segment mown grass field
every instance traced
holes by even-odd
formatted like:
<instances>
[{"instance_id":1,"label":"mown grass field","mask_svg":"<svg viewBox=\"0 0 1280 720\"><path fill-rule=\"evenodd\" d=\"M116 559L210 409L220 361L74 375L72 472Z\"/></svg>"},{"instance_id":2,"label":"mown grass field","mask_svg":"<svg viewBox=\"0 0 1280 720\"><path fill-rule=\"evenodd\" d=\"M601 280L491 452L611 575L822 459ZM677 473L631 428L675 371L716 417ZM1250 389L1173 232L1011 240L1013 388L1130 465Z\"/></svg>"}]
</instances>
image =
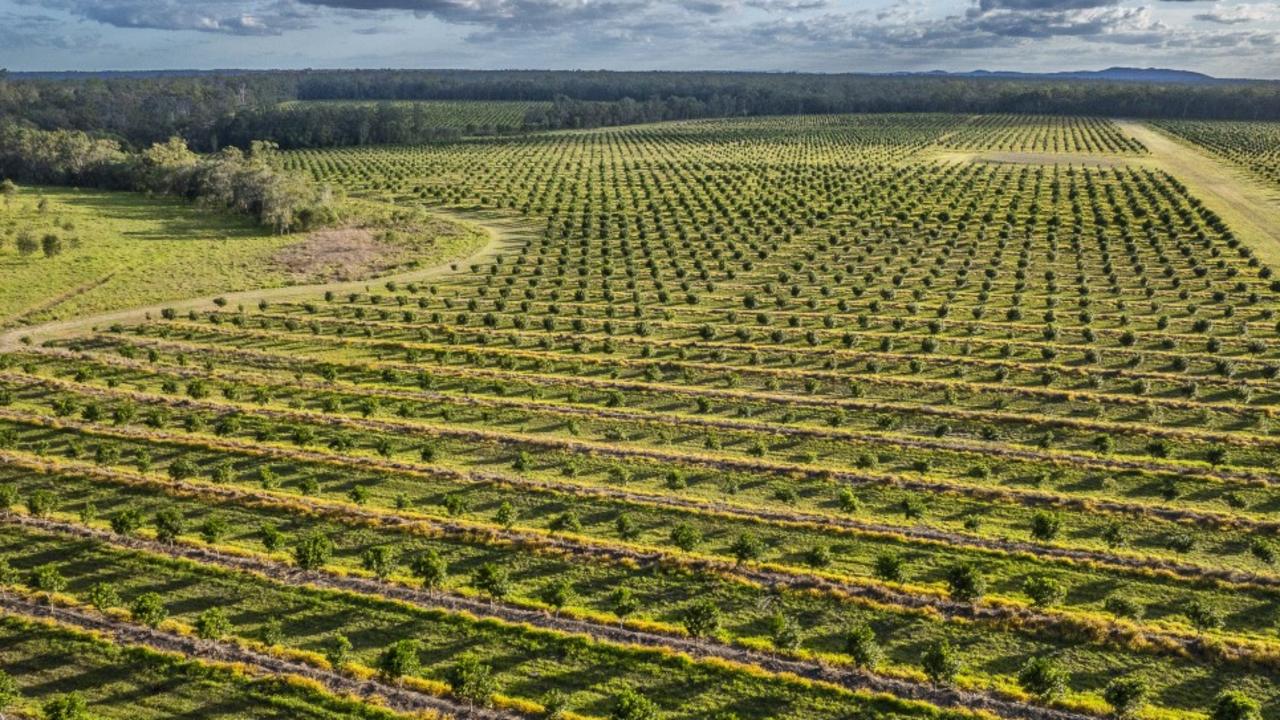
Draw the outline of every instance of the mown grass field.
<instances>
[{"instance_id":1,"label":"mown grass field","mask_svg":"<svg viewBox=\"0 0 1280 720\"><path fill-rule=\"evenodd\" d=\"M491 717L712 718L980 717L1057 720L1118 715L1160 720L1209 718L1222 693L1240 693L1268 719L1280 717L1280 573L1275 569L1279 470L1280 281L1178 178L1135 160L1104 167L1071 162L1071 153L1143 156L1143 147L1108 120L900 115L719 120L485 139L432 146L289 152L284 164L388 208L488 208L526 225L520 244L427 281L370 283L366 290L175 312L0 355L0 545L8 603L50 597L57 608L254 651L250 665L286 657L324 675L321 687L354 677ZM1063 153L1054 165L935 160L941 147ZM0 669L24 672L0 651Z\"/></svg>"},{"instance_id":2,"label":"mown grass field","mask_svg":"<svg viewBox=\"0 0 1280 720\"><path fill-rule=\"evenodd\" d=\"M348 203L346 223L354 229L333 233L275 235L248 220L179 201L131 194L46 187L25 188L0 203L0 271L4 277L4 291L0 296L0 329L70 319L158 303L239 291L319 282L333 278L336 264L365 273L426 266L463 254L480 243L479 237L446 221L434 220L372 200ZM43 244L52 237L54 252L47 252Z\"/></svg>"},{"instance_id":3,"label":"mown grass field","mask_svg":"<svg viewBox=\"0 0 1280 720\"><path fill-rule=\"evenodd\" d=\"M146 198L133 194L57 188L22 188L18 194L0 203L0 269L5 279L0 304L0 316L7 324L19 319L35 322L93 314L119 308L238 289L284 283L284 273L270 269L270 255L299 238L273 235L247 220L205 210L178 201ZM18 248L19 235L30 234L38 244L48 235L57 238L62 250L49 258L40 246L26 256Z\"/></svg>"}]
</instances>

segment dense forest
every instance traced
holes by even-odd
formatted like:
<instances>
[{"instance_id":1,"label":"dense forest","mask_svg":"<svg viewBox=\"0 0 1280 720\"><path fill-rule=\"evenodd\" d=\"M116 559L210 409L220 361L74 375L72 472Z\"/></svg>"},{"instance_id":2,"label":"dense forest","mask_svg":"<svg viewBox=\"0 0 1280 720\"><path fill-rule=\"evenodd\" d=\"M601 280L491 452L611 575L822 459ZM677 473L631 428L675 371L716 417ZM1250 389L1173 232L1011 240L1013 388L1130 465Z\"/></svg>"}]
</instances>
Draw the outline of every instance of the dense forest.
<instances>
[{"instance_id":1,"label":"dense forest","mask_svg":"<svg viewBox=\"0 0 1280 720\"><path fill-rule=\"evenodd\" d=\"M175 138L135 153L124 149L114 140L94 138L83 132L72 130L44 131L0 120L0 177L23 182L137 191L179 197L249 215L278 232L300 230L332 221L336 212L328 189L314 187L297 175L275 169L269 159L276 148L273 143L254 142L247 153L236 147L207 155L197 155L181 139Z\"/></svg>"},{"instance_id":2,"label":"dense forest","mask_svg":"<svg viewBox=\"0 0 1280 720\"><path fill-rule=\"evenodd\" d=\"M690 72L356 70L200 73L145 76L8 77L0 73L0 116L22 119L43 130L70 129L113 138L137 148L178 135L197 151L212 151L231 144L245 149L254 140L269 140L288 148L433 141L455 137L458 131L424 124L411 106L386 104L373 107L280 106L289 100L499 100L552 101L552 107L531 111L524 124L530 129L597 126L683 118L859 112L911 112L1010 113L1185 118L1280 119L1280 83L1259 81L1198 84L950 77Z\"/></svg>"}]
</instances>

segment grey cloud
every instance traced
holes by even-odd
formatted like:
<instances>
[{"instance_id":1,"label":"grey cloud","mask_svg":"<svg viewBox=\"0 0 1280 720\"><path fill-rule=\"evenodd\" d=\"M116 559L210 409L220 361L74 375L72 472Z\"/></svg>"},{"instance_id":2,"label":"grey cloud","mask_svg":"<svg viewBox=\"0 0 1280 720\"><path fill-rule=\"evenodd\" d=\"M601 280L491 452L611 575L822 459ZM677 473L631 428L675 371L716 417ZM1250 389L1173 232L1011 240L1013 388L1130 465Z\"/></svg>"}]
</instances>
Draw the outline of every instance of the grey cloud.
<instances>
[{"instance_id":1,"label":"grey cloud","mask_svg":"<svg viewBox=\"0 0 1280 720\"><path fill-rule=\"evenodd\" d=\"M1194 15L1194 19L1204 22L1226 25L1231 25L1251 23L1266 20L1275 16L1275 7L1258 5L1239 5L1225 8L1216 7L1206 12Z\"/></svg>"},{"instance_id":2,"label":"grey cloud","mask_svg":"<svg viewBox=\"0 0 1280 720\"><path fill-rule=\"evenodd\" d=\"M204 0L200 2L182 2L178 0L23 0L26 4L61 10L86 19L121 28L180 30L239 35L276 35L286 31L311 26L310 13L299 12L291 0L279 0L275 2L256 2L241 0Z\"/></svg>"},{"instance_id":3,"label":"grey cloud","mask_svg":"<svg viewBox=\"0 0 1280 720\"><path fill-rule=\"evenodd\" d=\"M537 29L583 23L612 18L647 7L652 0L606 0L599 2L588 0L299 0L302 4L346 10L363 11L398 10L433 16L449 22L486 25L508 29L514 28ZM716 0L699 0L698 5L699 12L707 12Z\"/></svg>"}]
</instances>

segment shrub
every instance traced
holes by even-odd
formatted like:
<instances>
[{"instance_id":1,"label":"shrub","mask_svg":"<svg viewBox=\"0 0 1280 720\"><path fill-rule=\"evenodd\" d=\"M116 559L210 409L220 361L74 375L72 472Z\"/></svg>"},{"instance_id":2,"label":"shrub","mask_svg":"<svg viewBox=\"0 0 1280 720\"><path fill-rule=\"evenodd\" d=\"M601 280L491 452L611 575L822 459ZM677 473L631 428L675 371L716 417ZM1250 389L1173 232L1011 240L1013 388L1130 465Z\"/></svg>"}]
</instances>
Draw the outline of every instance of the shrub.
<instances>
[{"instance_id":1,"label":"shrub","mask_svg":"<svg viewBox=\"0 0 1280 720\"><path fill-rule=\"evenodd\" d=\"M154 592L149 592L141 595L135 599L130 608L132 618L137 622L154 628L161 624L168 616L168 612L160 595Z\"/></svg>"},{"instance_id":2,"label":"shrub","mask_svg":"<svg viewBox=\"0 0 1280 720\"><path fill-rule=\"evenodd\" d=\"M9 709L15 705L21 698L21 690L16 680L6 672L0 670L0 711Z\"/></svg>"},{"instance_id":3,"label":"shrub","mask_svg":"<svg viewBox=\"0 0 1280 720\"><path fill-rule=\"evenodd\" d=\"M846 652L857 666L868 669L873 669L880 661L883 654L876 637L874 630L866 623L861 621L854 624L847 633L845 648Z\"/></svg>"},{"instance_id":4,"label":"shrub","mask_svg":"<svg viewBox=\"0 0 1280 720\"><path fill-rule=\"evenodd\" d=\"M473 657L463 657L448 672L446 678L454 695L473 706L488 707L492 702L492 698L497 689L497 684L493 676L492 668Z\"/></svg>"},{"instance_id":5,"label":"shrub","mask_svg":"<svg viewBox=\"0 0 1280 720\"><path fill-rule=\"evenodd\" d=\"M947 583L952 598L965 602L977 601L985 592L986 583L977 567L972 564L966 563L952 567L947 573Z\"/></svg>"},{"instance_id":6,"label":"shrub","mask_svg":"<svg viewBox=\"0 0 1280 720\"><path fill-rule=\"evenodd\" d=\"M935 643L928 648L922 657L921 664L926 675L934 685L952 682L959 671L960 662L956 653L947 641L943 640Z\"/></svg>"},{"instance_id":7,"label":"shrub","mask_svg":"<svg viewBox=\"0 0 1280 720\"><path fill-rule=\"evenodd\" d=\"M402 639L395 642L385 649L377 661L377 668L386 678L398 679L407 675L415 675L420 671L421 665L419 654L419 645L417 641L410 639Z\"/></svg>"},{"instance_id":8,"label":"shrub","mask_svg":"<svg viewBox=\"0 0 1280 720\"><path fill-rule=\"evenodd\" d=\"M618 696L613 709L609 716L609 720L656 720L659 716L659 710L655 703L630 688L625 688Z\"/></svg>"},{"instance_id":9,"label":"shrub","mask_svg":"<svg viewBox=\"0 0 1280 720\"><path fill-rule=\"evenodd\" d=\"M685 628L693 637L706 637L718 630L720 625L720 610L711 599L702 599L695 602L683 612L682 621Z\"/></svg>"},{"instance_id":10,"label":"shrub","mask_svg":"<svg viewBox=\"0 0 1280 720\"><path fill-rule=\"evenodd\" d=\"M1058 580L1048 576L1037 575L1027 577L1023 583L1022 588L1036 607L1045 607L1059 603L1064 599L1066 592Z\"/></svg>"},{"instance_id":11,"label":"shrub","mask_svg":"<svg viewBox=\"0 0 1280 720\"><path fill-rule=\"evenodd\" d=\"M1037 657L1028 661L1019 672L1018 677L1019 685L1027 692L1043 700L1051 700L1064 694L1067 688L1067 674L1054 661L1046 657Z\"/></svg>"},{"instance_id":12,"label":"shrub","mask_svg":"<svg viewBox=\"0 0 1280 720\"><path fill-rule=\"evenodd\" d=\"M73 692L64 695L56 696L45 702L42 708L44 720L91 720L91 715L86 701L80 694Z\"/></svg>"},{"instance_id":13,"label":"shrub","mask_svg":"<svg viewBox=\"0 0 1280 720\"><path fill-rule=\"evenodd\" d=\"M334 548L332 540L320 533L313 533L300 540L294 547L293 554L296 565L305 570L313 570L324 566L331 558Z\"/></svg>"},{"instance_id":14,"label":"shrub","mask_svg":"<svg viewBox=\"0 0 1280 720\"><path fill-rule=\"evenodd\" d=\"M506 569L494 563L485 563L479 567L472 579L472 586L496 599L500 599L506 596L511 591L511 582Z\"/></svg>"},{"instance_id":15,"label":"shrub","mask_svg":"<svg viewBox=\"0 0 1280 720\"><path fill-rule=\"evenodd\" d=\"M231 632L231 622L225 610L220 607L211 607L201 612L196 620L195 625L198 637L209 640L217 640Z\"/></svg>"},{"instance_id":16,"label":"shrub","mask_svg":"<svg viewBox=\"0 0 1280 720\"><path fill-rule=\"evenodd\" d=\"M1211 720L1261 720L1261 708L1257 702L1240 691L1228 690L1219 694L1215 700L1210 716Z\"/></svg>"},{"instance_id":17,"label":"shrub","mask_svg":"<svg viewBox=\"0 0 1280 720\"><path fill-rule=\"evenodd\" d=\"M1103 698L1112 708L1117 717L1126 719L1135 717L1144 704L1149 693L1147 682L1135 677L1126 677L1112 680L1106 687L1103 693Z\"/></svg>"}]
</instances>

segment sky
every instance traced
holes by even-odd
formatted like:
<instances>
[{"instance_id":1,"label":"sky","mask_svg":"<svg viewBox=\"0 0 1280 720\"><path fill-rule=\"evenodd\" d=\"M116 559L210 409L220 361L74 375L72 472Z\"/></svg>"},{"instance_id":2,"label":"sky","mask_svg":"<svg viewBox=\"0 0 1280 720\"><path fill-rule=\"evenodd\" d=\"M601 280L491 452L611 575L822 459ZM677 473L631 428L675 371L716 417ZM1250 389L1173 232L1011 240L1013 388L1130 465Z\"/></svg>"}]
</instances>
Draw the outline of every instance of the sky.
<instances>
[{"instance_id":1,"label":"sky","mask_svg":"<svg viewBox=\"0 0 1280 720\"><path fill-rule=\"evenodd\" d=\"M503 68L811 71L824 72L873 72L988 69L1032 71L1099 69L1112 66L1171 67L1226 77L1280 78L1280 0L1247 3L1234 0L643 0L0 0L0 67L15 70L115 70L247 68Z\"/></svg>"}]
</instances>

